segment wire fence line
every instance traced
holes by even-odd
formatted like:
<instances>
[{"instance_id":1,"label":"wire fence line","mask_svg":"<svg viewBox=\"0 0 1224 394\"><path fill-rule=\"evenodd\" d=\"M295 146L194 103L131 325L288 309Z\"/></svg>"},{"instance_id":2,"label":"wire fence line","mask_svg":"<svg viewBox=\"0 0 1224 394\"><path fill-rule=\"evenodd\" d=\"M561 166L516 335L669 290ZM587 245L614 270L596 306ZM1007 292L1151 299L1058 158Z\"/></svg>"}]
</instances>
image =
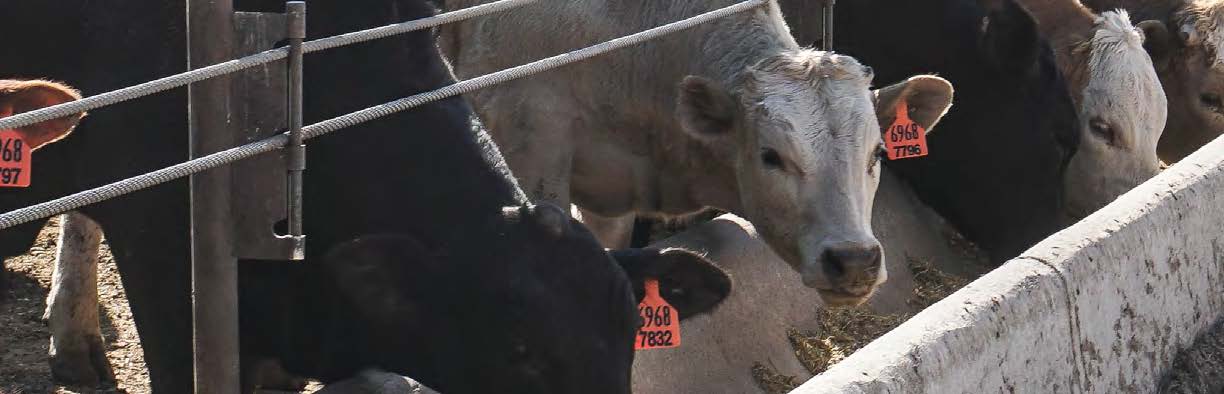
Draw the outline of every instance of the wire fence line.
<instances>
[{"instance_id":1,"label":"wire fence line","mask_svg":"<svg viewBox=\"0 0 1224 394\"><path fill-rule=\"evenodd\" d=\"M80 113L153 94L280 60L288 56L288 47L279 47L248 56L131 86L87 97L74 101L14 115L0 119L0 130L12 129ZM500 0L429 17L310 41L303 43L303 53L309 53L379 39L509 10L540 1L536 0Z\"/></svg>"},{"instance_id":2,"label":"wire fence line","mask_svg":"<svg viewBox=\"0 0 1224 394\"><path fill-rule=\"evenodd\" d=\"M770 0L749 0L733 5L566 53L458 82L436 90L421 93L340 116L303 127L303 136L308 139L417 107L432 102L464 94L584 60L610 52L691 28L704 23L769 4ZM250 157L283 148L288 141L286 133L218 152L148 173L31 206L0 214L0 230L24 223L48 217L153 186Z\"/></svg>"}]
</instances>

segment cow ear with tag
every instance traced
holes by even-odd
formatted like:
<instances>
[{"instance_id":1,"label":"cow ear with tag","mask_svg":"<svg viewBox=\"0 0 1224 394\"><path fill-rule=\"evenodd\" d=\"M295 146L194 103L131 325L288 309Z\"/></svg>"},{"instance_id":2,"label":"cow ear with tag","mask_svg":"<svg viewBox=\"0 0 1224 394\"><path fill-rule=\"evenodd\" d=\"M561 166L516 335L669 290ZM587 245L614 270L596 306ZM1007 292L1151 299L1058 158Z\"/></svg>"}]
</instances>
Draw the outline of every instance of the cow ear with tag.
<instances>
[{"instance_id":1,"label":"cow ear with tag","mask_svg":"<svg viewBox=\"0 0 1224 394\"><path fill-rule=\"evenodd\" d=\"M418 307L409 299L410 283L405 283L414 276L422 276L433 266L441 264L438 256L434 256L416 239L410 236L394 234L381 234L362 237L342 243L328 251L323 261L323 265L341 294L347 298L363 317L379 323L397 327L418 318Z\"/></svg>"},{"instance_id":2,"label":"cow ear with tag","mask_svg":"<svg viewBox=\"0 0 1224 394\"><path fill-rule=\"evenodd\" d=\"M723 271L707 259L687 250L671 248L667 249L636 249L614 250L609 252L619 263L632 281L636 298L639 302L645 294L645 280L650 279L658 279L660 296L677 310L682 319L711 311L729 295L732 286L730 277Z\"/></svg>"},{"instance_id":3,"label":"cow ear with tag","mask_svg":"<svg viewBox=\"0 0 1224 394\"><path fill-rule=\"evenodd\" d=\"M0 117L22 113L80 99L80 94L76 90L62 84L40 80L0 80ZM84 115L83 113L42 122L19 128L17 132L25 143L30 145L33 150L66 137L78 123Z\"/></svg>"},{"instance_id":4,"label":"cow ear with tag","mask_svg":"<svg viewBox=\"0 0 1224 394\"><path fill-rule=\"evenodd\" d=\"M734 129L737 110L737 106L733 97L718 83L703 77L689 75L679 84L679 96L676 111L676 115L684 131L700 139L706 140L730 135Z\"/></svg>"},{"instance_id":5,"label":"cow ear with tag","mask_svg":"<svg viewBox=\"0 0 1224 394\"><path fill-rule=\"evenodd\" d=\"M953 97L953 87L949 82L939 77L922 75L913 77L906 80L875 91L876 100L876 111L881 127L887 128L896 121L896 108L904 102L908 109L909 118L918 124L929 134L934 126L947 112L951 106Z\"/></svg>"}]
</instances>

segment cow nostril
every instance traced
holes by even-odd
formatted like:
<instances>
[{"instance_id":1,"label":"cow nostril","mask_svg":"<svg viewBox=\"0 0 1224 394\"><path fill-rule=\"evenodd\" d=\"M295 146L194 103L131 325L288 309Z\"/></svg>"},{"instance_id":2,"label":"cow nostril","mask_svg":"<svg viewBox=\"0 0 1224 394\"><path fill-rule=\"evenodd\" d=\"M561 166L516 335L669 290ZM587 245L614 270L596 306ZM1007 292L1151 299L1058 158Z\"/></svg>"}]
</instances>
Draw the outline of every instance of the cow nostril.
<instances>
[{"instance_id":1,"label":"cow nostril","mask_svg":"<svg viewBox=\"0 0 1224 394\"><path fill-rule=\"evenodd\" d=\"M861 274L871 274L877 272L882 263L882 251L880 245L874 245L867 247L859 245L849 245L851 246L830 247L823 252L824 262L824 271L832 278L839 278L844 276L848 273Z\"/></svg>"},{"instance_id":2,"label":"cow nostril","mask_svg":"<svg viewBox=\"0 0 1224 394\"><path fill-rule=\"evenodd\" d=\"M838 252L834 249L830 248L825 250L822 257L824 261L823 269L830 278L840 278L845 274L846 270L842 254Z\"/></svg>"}]
</instances>

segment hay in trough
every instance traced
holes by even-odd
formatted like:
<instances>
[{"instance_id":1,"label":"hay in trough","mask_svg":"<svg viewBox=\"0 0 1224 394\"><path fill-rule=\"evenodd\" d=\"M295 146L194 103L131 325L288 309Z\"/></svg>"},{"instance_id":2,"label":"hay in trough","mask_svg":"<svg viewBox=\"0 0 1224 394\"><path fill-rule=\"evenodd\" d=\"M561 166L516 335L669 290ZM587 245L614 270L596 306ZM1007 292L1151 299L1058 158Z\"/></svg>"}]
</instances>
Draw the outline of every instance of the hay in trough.
<instances>
[{"instance_id":1,"label":"hay in trough","mask_svg":"<svg viewBox=\"0 0 1224 394\"><path fill-rule=\"evenodd\" d=\"M786 393L791 391L798 387L801 383L796 377L777 373L774 369L766 366L758 362L752 367L752 375L757 382L766 392L773 393Z\"/></svg>"},{"instance_id":2,"label":"hay in trough","mask_svg":"<svg viewBox=\"0 0 1224 394\"><path fill-rule=\"evenodd\" d=\"M817 312L818 328L805 332L794 329L788 329L788 337L801 364L813 374L820 374L877 338L907 320L911 315L878 314L864 308L843 308L839 309L822 309ZM931 305L967 284L970 279L946 273L935 268L931 262L911 259L908 264L913 274L915 285L913 294L907 303L919 310ZM766 366L757 363L752 372L759 385L769 393L786 393L803 383L794 377L780 374Z\"/></svg>"},{"instance_id":3,"label":"hay in trough","mask_svg":"<svg viewBox=\"0 0 1224 394\"><path fill-rule=\"evenodd\" d=\"M936 269L930 261L909 259L909 267L913 274L913 279L915 284L914 293L907 303L919 310L924 309L968 284L971 279L952 275Z\"/></svg>"}]
</instances>

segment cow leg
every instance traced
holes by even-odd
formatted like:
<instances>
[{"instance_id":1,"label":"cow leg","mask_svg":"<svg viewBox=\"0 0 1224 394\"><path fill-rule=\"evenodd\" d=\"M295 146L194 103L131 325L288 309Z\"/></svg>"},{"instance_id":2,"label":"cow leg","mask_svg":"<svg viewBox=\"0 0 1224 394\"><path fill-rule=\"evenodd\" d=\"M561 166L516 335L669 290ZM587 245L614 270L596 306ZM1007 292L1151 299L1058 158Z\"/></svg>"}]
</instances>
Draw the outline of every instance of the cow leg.
<instances>
[{"instance_id":1,"label":"cow leg","mask_svg":"<svg viewBox=\"0 0 1224 394\"><path fill-rule=\"evenodd\" d=\"M0 256L4 256L0 260L0 301L4 301L7 297L9 292L9 279L6 268L4 264L4 259L24 254L29 250L38 234L46 223L47 219L43 219L20 225L4 230L0 230Z\"/></svg>"},{"instance_id":2,"label":"cow leg","mask_svg":"<svg viewBox=\"0 0 1224 394\"><path fill-rule=\"evenodd\" d=\"M602 216L579 207L582 222L597 238L604 247L610 249L625 249L629 247L632 239L635 217L632 213L616 217L608 217Z\"/></svg>"},{"instance_id":3,"label":"cow leg","mask_svg":"<svg viewBox=\"0 0 1224 394\"><path fill-rule=\"evenodd\" d=\"M114 374L106 357L105 343L100 330L97 284L97 262L102 234L100 227L88 217L76 212L71 212L62 216L56 263L44 318L48 321L52 336L50 344L50 366L53 379L58 383L94 386L115 381Z\"/></svg>"}]
</instances>

